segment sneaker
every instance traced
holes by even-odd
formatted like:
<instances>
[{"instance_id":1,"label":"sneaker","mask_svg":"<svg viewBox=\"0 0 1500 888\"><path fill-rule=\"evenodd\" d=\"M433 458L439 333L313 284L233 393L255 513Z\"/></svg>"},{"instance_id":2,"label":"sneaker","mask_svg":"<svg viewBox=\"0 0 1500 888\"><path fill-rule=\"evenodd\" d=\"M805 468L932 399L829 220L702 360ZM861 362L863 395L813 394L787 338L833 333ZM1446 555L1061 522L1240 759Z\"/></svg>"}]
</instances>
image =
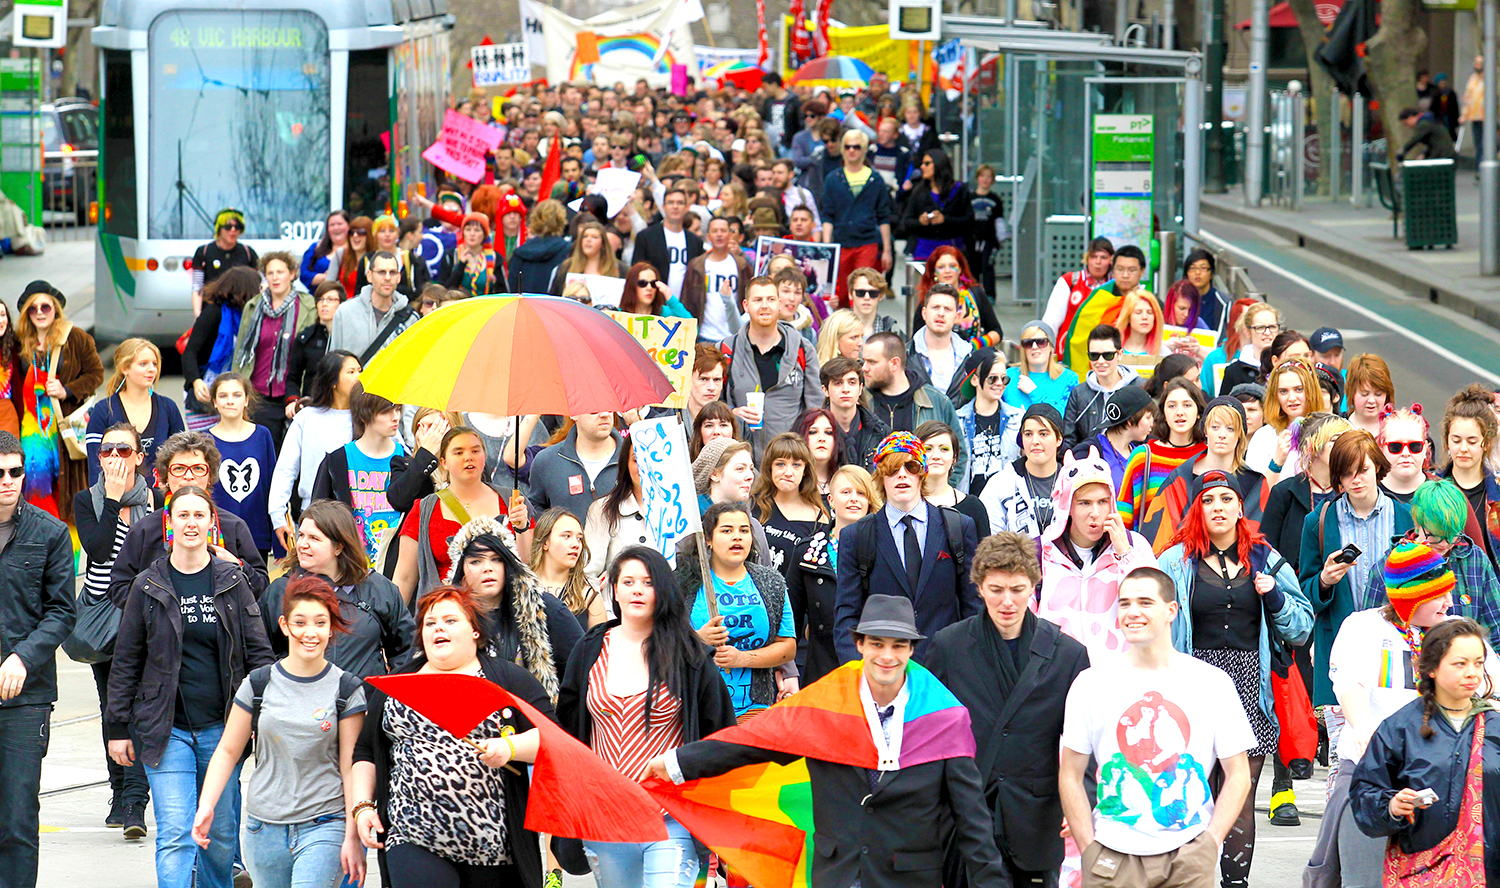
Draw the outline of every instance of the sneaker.
<instances>
[{"instance_id":1,"label":"sneaker","mask_svg":"<svg viewBox=\"0 0 1500 888\"><path fill-rule=\"evenodd\" d=\"M562 888L562 873L560 869L553 869L548 872L543 883L543 888Z\"/></svg>"},{"instance_id":2,"label":"sneaker","mask_svg":"<svg viewBox=\"0 0 1500 888\"><path fill-rule=\"evenodd\" d=\"M124 829L124 837L128 840L137 840L145 838L148 832L144 817L144 805L137 803L131 803L124 806L122 825Z\"/></svg>"},{"instance_id":3,"label":"sneaker","mask_svg":"<svg viewBox=\"0 0 1500 888\"><path fill-rule=\"evenodd\" d=\"M120 828L124 826L124 822L126 805L120 797L116 796L111 801L109 812L105 820L105 826L109 828Z\"/></svg>"},{"instance_id":4,"label":"sneaker","mask_svg":"<svg viewBox=\"0 0 1500 888\"><path fill-rule=\"evenodd\" d=\"M236 862L233 869L233 888L253 888L253 881L247 870Z\"/></svg>"},{"instance_id":5,"label":"sneaker","mask_svg":"<svg viewBox=\"0 0 1500 888\"><path fill-rule=\"evenodd\" d=\"M1295 793L1291 790L1285 790L1272 795L1269 818L1271 825L1293 827L1300 825L1300 814L1295 803Z\"/></svg>"}]
</instances>

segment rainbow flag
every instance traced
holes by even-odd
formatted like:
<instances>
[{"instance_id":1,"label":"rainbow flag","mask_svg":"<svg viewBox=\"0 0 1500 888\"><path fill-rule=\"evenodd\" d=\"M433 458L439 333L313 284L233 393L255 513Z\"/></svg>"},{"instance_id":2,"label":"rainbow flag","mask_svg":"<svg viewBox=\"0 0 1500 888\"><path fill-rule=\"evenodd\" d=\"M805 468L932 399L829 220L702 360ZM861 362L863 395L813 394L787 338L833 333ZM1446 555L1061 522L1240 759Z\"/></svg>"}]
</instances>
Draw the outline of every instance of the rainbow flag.
<instances>
[{"instance_id":1,"label":"rainbow flag","mask_svg":"<svg viewBox=\"0 0 1500 888\"><path fill-rule=\"evenodd\" d=\"M810 861L814 831L812 795L806 758L870 769L882 767L860 699L858 684L862 679L862 662L850 662L789 698L773 706L747 724L718 731L709 738L802 757L789 764L762 763L739 768L722 775L676 784L655 779L644 785L663 807L758 888L788 888L811 885ZM967 710L937 678L913 660L907 668L908 701L905 707L901 751L896 767L904 768L939 760L974 755L976 747Z\"/></svg>"},{"instance_id":2,"label":"rainbow flag","mask_svg":"<svg viewBox=\"0 0 1500 888\"><path fill-rule=\"evenodd\" d=\"M1099 324L1115 324L1123 298L1116 295L1114 281L1109 281L1095 289L1081 301L1070 321L1063 330L1058 331L1060 341L1063 345L1063 363L1077 372L1082 380L1090 369L1087 353L1087 335ZM1142 292L1148 292L1142 287Z\"/></svg>"}]
</instances>

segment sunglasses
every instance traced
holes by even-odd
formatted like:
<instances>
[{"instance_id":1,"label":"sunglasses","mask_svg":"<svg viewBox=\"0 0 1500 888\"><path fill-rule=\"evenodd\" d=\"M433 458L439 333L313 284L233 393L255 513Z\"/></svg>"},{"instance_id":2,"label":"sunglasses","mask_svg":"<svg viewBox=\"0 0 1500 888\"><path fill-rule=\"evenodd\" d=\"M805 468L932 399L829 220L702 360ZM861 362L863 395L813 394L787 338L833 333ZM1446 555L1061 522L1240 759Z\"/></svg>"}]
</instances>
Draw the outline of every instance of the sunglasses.
<instances>
[{"instance_id":1,"label":"sunglasses","mask_svg":"<svg viewBox=\"0 0 1500 888\"><path fill-rule=\"evenodd\" d=\"M13 479L18 479L25 476L26 471L24 466L19 466L0 469L0 473Z\"/></svg>"},{"instance_id":2,"label":"sunglasses","mask_svg":"<svg viewBox=\"0 0 1500 888\"><path fill-rule=\"evenodd\" d=\"M1425 449L1425 441L1388 441L1385 445L1387 451L1392 455L1400 455L1403 451L1415 455L1422 453Z\"/></svg>"},{"instance_id":3,"label":"sunglasses","mask_svg":"<svg viewBox=\"0 0 1500 888\"><path fill-rule=\"evenodd\" d=\"M1115 360L1118 354L1118 350L1109 350L1111 351L1099 352L1089 351L1088 356L1090 361L1111 361Z\"/></svg>"},{"instance_id":4,"label":"sunglasses","mask_svg":"<svg viewBox=\"0 0 1500 888\"><path fill-rule=\"evenodd\" d=\"M903 464L901 468L911 475L920 475L925 474L926 470L920 461L910 460Z\"/></svg>"},{"instance_id":5,"label":"sunglasses","mask_svg":"<svg viewBox=\"0 0 1500 888\"><path fill-rule=\"evenodd\" d=\"M130 457L134 455L136 451L133 445L122 443L108 443L100 445L100 453L101 457L108 457L112 456L125 457Z\"/></svg>"},{"instance_id":6,"label":"sunglasses","mask_svg":"<svg viewBox=\"0 0 1500 888\"><path fill-rule=\"evenodd\" d=\"M357 228L355 229L351 229L349 233L352 236L368 236L369 232L368 229Z\"/></svg>"},{"instance_id":7,"label":"sunglasses","mask_svg":"<svg viewBox=\"0 0 1500 888\"><path fill-rule=\"evenodd\" d=\"M857 288L852 291L854 296L859 298L874 299L880 297L880 291L876 289Z\"/></svg>"},{"instance_id":8,"label":"sunglasses","mask_svg":"<svg viewBox=\"0 0 1500 888\"><path fill-rule=\"evenodd\" d=\"M638 281L638 288L652 288L658 281L654 279L648 280L643 279Z\"/></svg>"},{"instance_id":9,"label":"sunglasses","mask_svg":"<svg viewBox=\"0 0 1500 888\"><path fill-rule=\"evenodd\" d=\"M1050 341L1045 338L1028 338L1020 340L1022 347L1028 349L1045 347L1050 345Z\"/></svg>"},{"instance_id":10,"label":"sunglasses","mask_svg":"<svg viewBox=\"0 0 1500 888\"><path fill-rule=\"evenodd\" d=\"M45 315L53 313L54 307L50 303L34 304L28 308L27 313L30 314Z\"/></svg>"},{"instance_id":11,"label":"sunglasses","mask_svg":"<svg viewBox=\"0 0 1500 888\"><path fill-rule=\"evenodd\" d=\"M221 226L221 230L226 230L245 231L244 226L234 222L230 222Z\"/></svg>"},{"instance_id":12,"label":"sunglasses","mask_svg":"<svg viewBox=\"0 0 1500 888\"><path fill-rule=\"evenodd\" d=\"M420 305L424 308L434 308L441 304L437 300L431 299L423 299Z\"/></svg>"},{"instance_id":13,"label":"sunglasses","mask_svg":"<svg viewBox=\"0 0 1500 888\"><path fill-rule=\"evenodd\" d=\"M857 143L852 143L848 144L844 144L843 149L847 151L850 150L863 150L862 146Z\"/></svg>"},{"instance_id":14,"label":"sunglasses","mask_svg":"<svg viewBox=\"0 0 1500 888\"><path fill-rule=\"evenodd\" d=\"M1003 375L990 375L984 379L984 384L988 386L989 385L1001 384L1007 380L1007 377Z\"/></svg>"}]
</instances>

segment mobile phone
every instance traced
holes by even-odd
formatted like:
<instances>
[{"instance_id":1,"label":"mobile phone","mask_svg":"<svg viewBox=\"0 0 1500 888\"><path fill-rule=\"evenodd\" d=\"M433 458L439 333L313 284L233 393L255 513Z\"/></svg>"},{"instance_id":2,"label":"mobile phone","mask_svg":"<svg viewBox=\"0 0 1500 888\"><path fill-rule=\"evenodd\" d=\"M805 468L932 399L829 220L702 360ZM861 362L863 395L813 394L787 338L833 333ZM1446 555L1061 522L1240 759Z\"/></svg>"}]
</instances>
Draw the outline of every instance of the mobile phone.
<instances>
[{"instance_id":1,"label":"mobile phone","mask_svg":"<svg viewBox=\"0 0 1500 888\"><path fill-rule=\"evenodd\" d=\"M1357 546L1351 543L1345 546L1336 557L1335 560L1338 563L1352 564L1362 554L1362 550Z\"/></svg>"},{"instance_id":2,"label":"mobile phone","mask_svg":"<svg viewBox=\"0 0 1500 888\"><path fill-rule=\"evenodd\" d=\"M1429 788L1425 788L1417 791L1415 800L1415 804L1419 807L1426 808L1438 801L1438 796L1435 791Z\"/></svg>"}]
</instances>

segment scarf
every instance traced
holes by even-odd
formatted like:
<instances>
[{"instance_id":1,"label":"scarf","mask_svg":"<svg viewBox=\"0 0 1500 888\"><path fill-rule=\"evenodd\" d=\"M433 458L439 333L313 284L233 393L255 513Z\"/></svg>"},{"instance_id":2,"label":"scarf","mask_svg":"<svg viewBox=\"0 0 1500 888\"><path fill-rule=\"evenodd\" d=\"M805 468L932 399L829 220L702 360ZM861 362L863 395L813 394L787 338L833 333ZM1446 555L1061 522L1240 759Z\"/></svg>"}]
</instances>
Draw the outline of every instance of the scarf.
<instances>
[{"instance_id":1,"label":"scarf","mask_svg":"<svg viewBox=\"0 0 1500 888\"><path fill-rule=\"evenodd\" d=\"M141 518L153 511L152 490L141 475L137 474L133 487L120 498L119 505L129 510L129 523L132 525ZM103 518L106 495L103 476L89 489L96 518Z\"/></svg>"},{"instance_id":2,"label":"scarf","mask_svg":"<svg viewBox=\"0 0 1500 888\"><path fill-rule=\"evenodd\" d=\"M44 499L51 496L60 465L58 450L59 440L57 405L44 389L49 373L45 351L34 354L28 366L23 387L24 415L22 421L22 447L27 469L24 492L28 500Z\"/></svg>"},{"instance_id":3,"label":"scarf","mask_svg":"<svg viewBox=\"0 0 1500 888\"><path fill-rule=\"evenodd\" d=\"M496 263L496 251L486 246L482 252L485 262L485 269L477 274L473 273L470 269L466 259L466 255L461 249L458 258L465 260L461 283L461 287L467 291L470 296L486 295L489 287L490 276L494 274Z\"/></svg>"},{"instance_id":4,"label":"scarf","mask_svg":"<svg viewBox=\"0 0 1500 888\"><path fill-rule=\"evenodd\" d=\"M289 324L284 319L273 350L271 372L267 385L286 378L288 365L290 345L297 331L300 309L300 293L295 284L279 307L272 307L269 290L263 290L254 315L247 322L253 326L241 339L241 345L234 357L233 366L249 366L253 360L260 341L261 323L267 318L291 319Z\"/></svg>"},{"instance_id":5,"label":"scarf","mask_svg":"<svg viewBox=\"0 0 1500 888\"><path fill-rule=\"evenodd\" d=\"M214 377L229 369L234 353L236 336L239 330L243 309L221 304L221 316L215 340L206 367L205 382L211 384Z\"/></svg>"},{"instance_id":6,"label":"scarf","mask_svg":"<svg viewBox=\"0 0 1500 888\"><path fill-rule=\"evenodd\" d=\"M981 631L987 643L987 652L998 668L998 683L1002 698L1008 698L1019 681L1022 664L1029 659L1036 626L1037 617L1028 610L1023 614L1021 632L1017 641L1014 658L1007 642L1002 638L992 619L986 614L980 614Z\"/></svg>"}]
</instances>

